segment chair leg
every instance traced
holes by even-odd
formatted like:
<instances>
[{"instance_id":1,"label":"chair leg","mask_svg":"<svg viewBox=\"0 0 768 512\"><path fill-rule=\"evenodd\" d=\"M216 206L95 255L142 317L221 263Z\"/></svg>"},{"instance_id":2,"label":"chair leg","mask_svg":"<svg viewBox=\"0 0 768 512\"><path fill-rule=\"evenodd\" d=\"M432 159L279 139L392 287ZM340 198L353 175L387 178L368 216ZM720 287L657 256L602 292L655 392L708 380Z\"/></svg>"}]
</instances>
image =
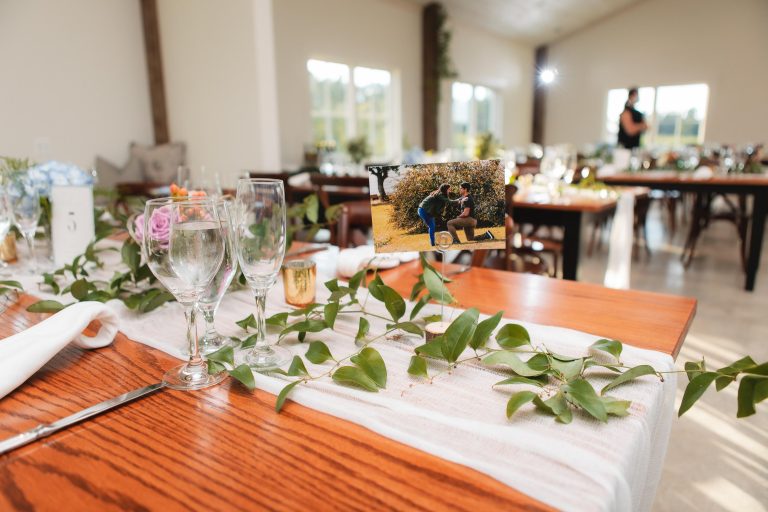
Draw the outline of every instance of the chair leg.
<instances>
[{"instance_id":1,"label":"chair leg","mask_svg":"<svg viewBox=\"0 0 768 512\"><path fill-rule=\"evenodd\" d=\"M705 194L699 192L696 196L691 224L688 237L681 258L684 268L687 269L691 264L695 254L695 249L705 221L705 215L704 211L706 202Z\"/></svg>"}]
</instances>

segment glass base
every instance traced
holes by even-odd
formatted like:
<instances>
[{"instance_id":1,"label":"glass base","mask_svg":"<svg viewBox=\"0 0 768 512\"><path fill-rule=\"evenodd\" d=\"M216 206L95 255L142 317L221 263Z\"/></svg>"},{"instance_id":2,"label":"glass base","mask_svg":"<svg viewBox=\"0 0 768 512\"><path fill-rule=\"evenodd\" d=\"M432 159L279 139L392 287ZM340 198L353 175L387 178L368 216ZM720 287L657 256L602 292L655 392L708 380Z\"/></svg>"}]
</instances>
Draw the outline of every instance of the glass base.
<instances>
[{"instance_id":1,"label":"glass base","mask_svg":"<svg viewBox=\"0 0 768 512\"><path fill-rule=\"evenodd\" d=\"M264 372L274 370L286 364L291 360L292 356L291 352L284 348L277 346L269 346L261 348L255 347L248 352L245 357L245 363L255 371Z\"/></svg>"},{"instance_id":2,"label":"glass base","mask_svg":"<svg viewBox=\"0 0 768 512\"><path fill-rule=\"evenodd\" d=\"M190 368L187 364L183 364L166 372L163 377L163 381L167 387L177 390L191 391L206 388L217 384L223 381L227 375L226 371L215 374L208 374L206 365L194 368Z\"/></svg>"},{"instance_id":3,"label":"glass base","mask_svg":"<svg viewBox=\"0 0 768 512\"><path fill-rule=\"evenodd\" d=\"M235 346L235 343L230 339L221 335L217 332L215 332L210 335L208 333L199 339L199 347L201 355L207 355L216 351L226 346Z\"/></svg>"}]
</instances>

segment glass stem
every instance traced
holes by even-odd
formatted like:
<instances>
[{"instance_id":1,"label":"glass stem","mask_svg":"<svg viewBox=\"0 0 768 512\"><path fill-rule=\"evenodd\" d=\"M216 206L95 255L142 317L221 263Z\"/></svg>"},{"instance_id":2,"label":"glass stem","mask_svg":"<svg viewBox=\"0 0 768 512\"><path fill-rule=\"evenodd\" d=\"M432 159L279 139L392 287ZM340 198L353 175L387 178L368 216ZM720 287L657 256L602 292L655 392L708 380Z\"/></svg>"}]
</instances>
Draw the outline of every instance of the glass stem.
<instances>
[{"instance_id":1,"label":"glass stem","mask_svg":"<svg viewBox=\"0 0 768 512\"><path fill-rule=\"evenodd\" d=\"M441 253L442 256L441 261L441 280L442 284L440 301L441 305L440 321L442 322L444 319L444 301L445 279L445 264L446 254L444 250Z\"/></svg>"},{"instance_id":2,"label":"glass stem","mask_svg":"<svg viewBox=\"0 0 768 512\"><path fill-rule=\"evenodd\" d=\"M37 270L37 262L34 244L34 233L30 235L24 235L25 240L27 243L28 248L31 267L33 270Z\"/></svg>"},{"instance_id":3,"label":"glass stem","mask_svg":"<svg viewBox=\"0 0 768 512\"><path fill-rule=\"evenodd\" d=\"M205 323L205 331L204 338L210 340L215 338L217 334L214 321L215 315L214 309L207 308L202 310L203 316Z\"/></svg>"},{"instance_id":4,"label":"glass stem","mask_svg":"<svg viewBox=\"0 0 768 512\"><path fill-rule=\"evenodd\" d=\"M189 371L195 371L201 368L205 368L205 363L200 355L198 338L197 334L196 317L196 308L194 304L185 305L185 317L187 321L187 338L190 356L187 366Z\"/></svg>"},{"instance_id":5,"label":"glass stem","mask_svg":"<svg viewBox=\"0 0 768 512\"><path fill-rule=\"evenodd\" d=\"M255 319L256 321L256 341L254 346L254 350L264 351L265 350L269 350L269 345L266 339L265 314L266 290L254 290L256 309Z\"/></svg>"}]
</instances>

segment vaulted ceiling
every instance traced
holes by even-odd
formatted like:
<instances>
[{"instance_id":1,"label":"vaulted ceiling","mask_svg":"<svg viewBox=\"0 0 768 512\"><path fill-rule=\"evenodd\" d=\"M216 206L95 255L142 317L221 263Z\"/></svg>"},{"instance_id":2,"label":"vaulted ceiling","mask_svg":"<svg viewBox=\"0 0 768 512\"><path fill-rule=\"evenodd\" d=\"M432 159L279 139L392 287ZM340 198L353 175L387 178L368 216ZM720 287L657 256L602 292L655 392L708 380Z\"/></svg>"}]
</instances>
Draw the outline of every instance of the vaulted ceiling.
<instances>
[{"instance_id":1,"label":"vaulted ceiling","mask_svg":"<svg viewBox=\"0 0 768 512\"><path fill-rule=\"evenodd\" d=\"M631 6L643 0L441 0L452 18L470 23L518 41L534 45L542 44L554 41L588 26ZM424 5L434 0L409 0Z\"/></svg>"}]
</instances>

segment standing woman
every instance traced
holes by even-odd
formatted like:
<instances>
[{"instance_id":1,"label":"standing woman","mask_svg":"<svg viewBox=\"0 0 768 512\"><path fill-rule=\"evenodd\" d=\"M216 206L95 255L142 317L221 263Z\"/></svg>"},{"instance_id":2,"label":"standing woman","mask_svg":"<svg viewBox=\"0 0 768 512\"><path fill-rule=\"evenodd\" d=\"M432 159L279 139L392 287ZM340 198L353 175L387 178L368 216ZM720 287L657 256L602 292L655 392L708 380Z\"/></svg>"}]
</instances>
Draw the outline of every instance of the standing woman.
<instances>
[{"instance_id":1,"label":"standing woman","mask_svg":"<svg viewBox=\"0 0 768 512\"><path fill-rule=\"evenodd\" d=\"M443 210L446 204L452 201L448 197L450 186L449 184L442 184L438 189L432 192L420 202L418 209L418 214L428 229L431 246L435 246L435 219Z\"/></svg>"},{"instance_id":2,"label":"standing woman","mask_svg":"<svg viewBox=\"0 0 768 512\"><path fill-rule=\"evenodd\" d=\"M639 99L638 88L631 88L628 93L628 98L623 111L620 116L618 138L618 144L623 147L629 149L639 148L641 135L647 130L648 126L644 119L644 115L639 111L635 107Z\"/></svg>"}]
</instances>

